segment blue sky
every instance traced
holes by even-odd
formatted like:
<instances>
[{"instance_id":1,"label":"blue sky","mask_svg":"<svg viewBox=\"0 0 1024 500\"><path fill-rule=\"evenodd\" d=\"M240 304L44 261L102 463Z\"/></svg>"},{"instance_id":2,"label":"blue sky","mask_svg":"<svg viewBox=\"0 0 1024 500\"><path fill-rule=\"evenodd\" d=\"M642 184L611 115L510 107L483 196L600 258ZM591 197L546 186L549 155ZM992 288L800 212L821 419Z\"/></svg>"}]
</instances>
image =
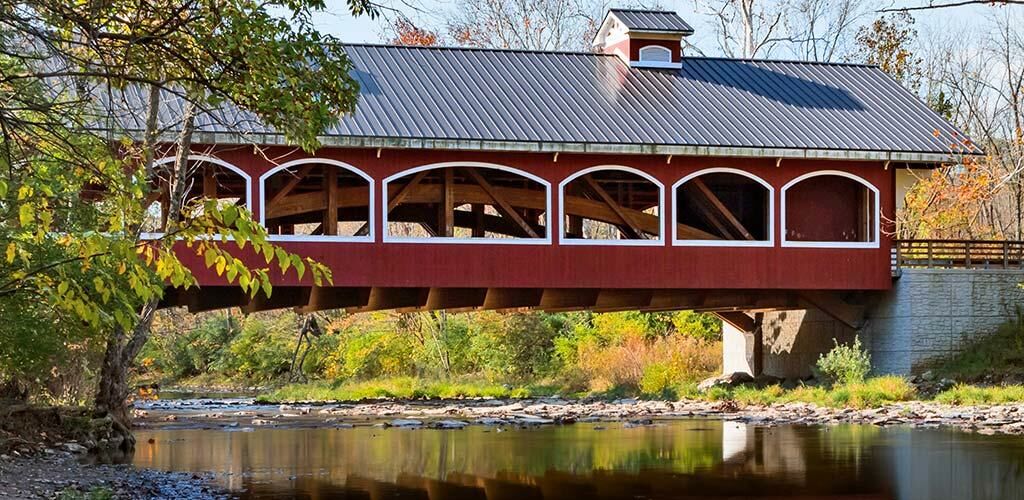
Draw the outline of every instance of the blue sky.
<instances>
[{"instance_id":1,"label":"blue sky","mask_svg":"<svg viewBox=\"0 0 1024 500\"><path fill-rule=\"evenodd\" d=\"M356 43L360 42L375 43L383 43L384 22L363 17L355 18L349 15L344 0L326 0L327 10L318 14L315 19L316 26L323 32L332 34L345 42ZM991 12L1009 9L1017 9L1024 12L1024 7L995 7L976 5L915 13L919 31L923 35L929 32L940 32L954 28L959 30L974 29L984 30ZM403 5L401 0L397 0L395 4L397 9L408 13L409 17L420 22L433 20L435 24L440 24L439 14L451 10L453 0L406 0L412 7ZM700 32L703 27L704 19L695 13L695 5L693 0L662 0L658 2L668 10L674 10L696 27L697 31L693 43L710 53L714 53L714 40L700 39ZM909 1L895 0L893 5L920 5L928 0Z\"/></svg>"}]
</instances>

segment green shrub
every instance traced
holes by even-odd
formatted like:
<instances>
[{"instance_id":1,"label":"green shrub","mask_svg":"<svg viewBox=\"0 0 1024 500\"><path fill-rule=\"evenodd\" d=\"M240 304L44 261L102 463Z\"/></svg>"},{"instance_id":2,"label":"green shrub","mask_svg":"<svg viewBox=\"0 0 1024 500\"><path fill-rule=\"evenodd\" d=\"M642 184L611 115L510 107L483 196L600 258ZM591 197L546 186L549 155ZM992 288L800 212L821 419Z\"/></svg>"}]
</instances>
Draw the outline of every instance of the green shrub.
<instances>
[{"instance_id":1,"label":"green shrub","mask_svg":"<svg viewBox=\"0 0 1024 500\"><path fill-rule=\"evenodd\" d=\"M829 383L838 384L862 383L871 369L870 354L863 348L857 335L851 345L840 345L834 339L835 347L825 354L820 356L816 365L817 370L828 379Z\"/></svg>"},{"instance_id":2,"label":"green shrub","mask_svg":"<svg viewBox=\"0 0 1024 500\"><path fill-rule=\"evenodd\" d=\"M683 335L695 337L708 341L722 340L722 322L715 315L704 313L699 313L691 311L680 311L672 314L672 324L676 332Z\"/></svg>"},{"instance_id":3,"label":"green shrub","mask_svg":"<svg viewBox=\"0 0 1024 500\"><path fill-rule=\"evenodd\" d=\"M291 365L299 326L296 314L290 313L270 315L252 315L245 318L242 323L241 330L231 343L221 365L230 377L243 377L252 381L263 383L287 373Z\"/></svg>"},{"instance_id":4,"label":"green shrub","mask_svg":"<svg viewBox=\"0 0 1024 500\"><path fill-rule=\"evenodd\" d=\"M642 394L646 396L659 398L668 397L675 387L676 382L676 375L668 362L654 362L644 367L642 376L640 382L640 389Z\"/></svg>"},{"instance_id":5,"label":"green shrub","mask_svg":"<svg viewBox=\"0 0 1024 500\"><path fill-rule=\"evenodd\" d=\"M550 372L554 353L554 340L564 326L561 315L541 313L509 314L479 313L470 324L470 356L489 380L512 381L518 382L532 379Z\"/></svg>"}]
</instances>

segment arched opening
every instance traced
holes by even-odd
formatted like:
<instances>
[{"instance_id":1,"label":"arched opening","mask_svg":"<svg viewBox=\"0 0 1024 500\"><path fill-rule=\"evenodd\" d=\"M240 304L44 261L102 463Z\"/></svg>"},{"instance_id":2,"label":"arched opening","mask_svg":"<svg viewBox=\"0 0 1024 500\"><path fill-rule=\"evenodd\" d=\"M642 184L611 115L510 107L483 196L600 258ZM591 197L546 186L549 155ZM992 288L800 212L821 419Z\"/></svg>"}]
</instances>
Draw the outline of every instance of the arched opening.
<instances>
[{"instance_id":1,"label":"arched opening","mask_svg":"<svg viewBox=\"0 0 1024 500\"><path fill-rule=\"evenodd\" d=\"M636 169L615 166L611 167L594 167L577 173L560 183L562 224L561 241L568 244L579 243L656 243L661 241L663 202L663 187L656 179Z\"/></svg>"},{"instance_id":2,"label":"arched opening","mask_svg":"<svg viewBox=\"0 0 1024 500\"><path fill-rule=\"evenodd\" d=\"M251 209L249 194L251 190L251 178L242 170L228 162L204 155L190 155L188 159L187 176L181 205L184 207L200 199L216 199L220 205L228 204L242 206ZM176 158L172 156L159 159L154 162L155 177L156 181L146 202L147 209L142 226L144 233L158 234L163 233L167 225L171 200L173 170Z\"/></svg>"},{"instance_id":3,"label":"arched opening","mask_svg":"<svg viewBox=\"0 0 1024 500\"><path fill-rule=\"evenodd\" d=\"M823 171L810 173L793 180L783 188L783 243L789 246L874 246L878 244L879 221L879 191L868 182L854 175L837 171Z\"/></svg>"},{"instance_id":4,"label":"arched opening","mask_svg":"<svg viewBox=\"0 0 1024 500\"><path fill-rule=\"evenodd\" d=\"M773 189L765 181L742 170L726 168L715 168L697 172L686 177L674 186L675 232L675 241L680 244L711 244L725 246L764 246L773 243Z\"/></svg>"},{"instance_id":5,"label":"arched opening","mask_svg":"<svg viewBox=\"0 0 1024 500\"><path fill-rule=\"evenodd\" d=\"M509 242L539 240L548 241L550 196L548 183L533 175L501 165L471 163L444 163L415 168L390 177L384 181L385 205L385 237L390 240L475 241Z\"/></svg>"},{"instance_id":6,"label":"arched opening","mask_svg":"<svg viewBox=\"0 0 1024 500\"><path fill-rule=\"evenodd\" d=\"M263 208L263 222L270 234L279 239L372 238L371 208L372 179L352 166L332 160L320 159L304 159L283 164L261 176Z\"/></svg>"}]
</instances>

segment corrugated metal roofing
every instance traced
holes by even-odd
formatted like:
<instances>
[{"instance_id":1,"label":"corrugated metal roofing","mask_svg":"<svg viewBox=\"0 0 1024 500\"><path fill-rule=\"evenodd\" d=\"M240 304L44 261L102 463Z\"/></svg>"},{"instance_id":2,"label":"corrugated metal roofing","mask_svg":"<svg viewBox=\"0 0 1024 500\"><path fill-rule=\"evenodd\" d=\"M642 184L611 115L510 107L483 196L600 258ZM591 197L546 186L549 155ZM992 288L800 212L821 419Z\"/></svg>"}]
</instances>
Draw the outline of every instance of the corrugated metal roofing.
<instances>
[{"instance_id":1,"label":"corrugated metal roofing","mask_svg":"<svg viewBox=\"0 0 1024 500\"><path fill-rule=\"evenodd\" d=\"M861 65L703 58L683 58L681 70L633 69L614 56L585 53L559 53L505 50L349 45L347 49L361 90L356 109L324 134L324 145L347 146L685 154L733 156L814 157L937 161L938 155L949 156L951 143L962 134L878 68ZM210 141L280 143L278 138L249 114L222 108L200 118L198 130L215 133ZM144 96L131 94L125 127L137 130L143 127ZM181 111L179 102L166 98L162 121L169 124ZM268 134L255 139L238 133Z\"/></svg>"},{"instance_id":2,"label":"corrugated metal roofing","mask_svg":"<svg viewBox=\"0 0 1024 500\"><path fill-rule=\"evenodd\" d=\"M693 28L687 23L675 12L631 9L610 9L608 14L613 15L631 31L650 31L693 34Z\"/></svg>"}]
</instances>

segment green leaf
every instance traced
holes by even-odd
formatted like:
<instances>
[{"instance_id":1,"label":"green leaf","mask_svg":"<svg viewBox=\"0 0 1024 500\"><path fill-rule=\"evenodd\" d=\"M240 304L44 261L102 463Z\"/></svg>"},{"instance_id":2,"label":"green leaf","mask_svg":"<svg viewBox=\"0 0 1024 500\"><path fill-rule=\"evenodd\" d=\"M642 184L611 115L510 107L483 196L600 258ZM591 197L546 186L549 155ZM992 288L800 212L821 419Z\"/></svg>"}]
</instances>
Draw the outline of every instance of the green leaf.
<instances>
[{"instance_id":1,"label":"green leaf","mask_svg":"<svg viewBox=\"0 0 1024 500\"><path fill-rule=\"evenodd\" d=\"M237 206L231 205L224 208L223 213L223 220L224 224L228 226L232 226L238 217L238 211Z\"/></svg>"},{"instance_id":2,"label":"green leaf","mask_svg":"<svg viewBox=\"0 0 1024 500\"><path fill-rule=\"evenodd\" d=\"M295 254L291 254L291 259L293 266L294 266L299 279L301 280L306 271L306 267L301 257Z\"/></svg>"}]
</instances>

